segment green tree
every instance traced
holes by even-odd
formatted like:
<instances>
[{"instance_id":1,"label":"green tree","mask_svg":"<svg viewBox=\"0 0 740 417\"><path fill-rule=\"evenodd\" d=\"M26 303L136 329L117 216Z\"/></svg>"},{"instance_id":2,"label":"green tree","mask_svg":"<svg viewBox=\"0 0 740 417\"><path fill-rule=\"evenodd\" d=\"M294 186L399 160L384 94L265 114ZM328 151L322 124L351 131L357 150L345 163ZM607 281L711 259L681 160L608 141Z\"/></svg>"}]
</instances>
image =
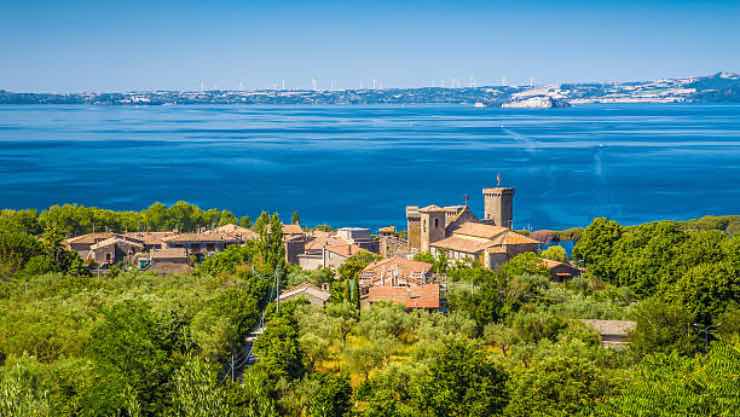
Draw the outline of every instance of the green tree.
<instances>
[{"instance_id":1,"label":"green tree","mask_svg":"<svg viewBox=\"0 0 740 417\"><path fill-rule=\"evenodd\" d=\"M610 280L612 276L611 271L609 266L614 245L620 238L623 232L622 228L619 224L604 217L600 217L593 220L591 224L581 232L578 240L573 250L573 257L581 264L589 268L594 275L606 280Z\"/></svg>"},{"instance_id":2,"label":"green tree","mask_svg":"<svg viewBox=\"0 0 740 417\"><path fill-rule=\"evenodd\" d=\"M630 350L640 357L654 352L670 353L674 351L686 355L694 353L698 347L698 340L691 313L683 306L673 303L669 303L655 297L644 300L638 304L633 313L634 318L637 324L636 328L631 336Z\"/></svg>"},{"instance_id":3,"label":"green tree","mask_svg":"<svg viewBox=\"0 0 740 417\"><path fill-rule=\"evenodd\" d=\"M413 403L422 416L489 416L499 414L508 402L506 387L507 375L493 363L491 359L472 342L453 338L445 341L441 350L429 366L429 370L415 381L412 388Z\"/></svg>"},{"instance_id":4,"label":"green tree","mask_svg":"<svg viewBox=\"0 0 740 417\"><path fill-rule=\"evenodd\" d=\"M291 216L291 223L294 224L300 224L300 216L298 212L299 211L293 211L292 215Z\"/></svg>"},{"instance_id":5,"label":"green tree","mask_svg":"<svg viewBox=\"0 0 740 417\"><path fill-rule=\"evenodd\" d=\"M129 383L133 387L145 413L154 413L163 409L170 379L173 369L173 364L169 356L168 347L161 338L161 334L157 319L144 303L129 301L114 306L110 309L104 311L104 320L93 329L86 351L91 358L126 375Z\"/></svg>"},{"instance_id":6,"label":"green tree","mask_svg":"<svg viewBox=\"0 0 740 417\"><path fill-rule=\"evenodd\" d=\"M313 417L343 417L349 415L352 407L352 389L348 375L337 375L322 373L316 373L311 376L317 383L317 389L313 392L309 401L309 415Z\"/></svg>"},{"instance_id":7,"label":"green tree","mask_svg":"<svg viewBox=\"0 0 740 417\"><path fill-rule=\"evenodd\" d=\"M299 334L293 321L284 317L275 317L269 321L263 334L255 341L254 352L257 359L257 367L273 378L284 378L290 380L298 379L304 374L303 359L299 341Z\"/></svg>"},{"instance_id":8,"label":"green tree","mask_svg":"<svg viewBox=\"0 0 740 417\"><path fill-rule=\"evenodd\" d=\"M598 366L588 348L579 341L570 341L556 344L544 343L526 366L518 367L512 371L508 386L511 400L507 406L504 415L511 417L548 416L560 416L587 415L597 404L605 399L611 392L608 376Z\"/></svg>"},{"instance_id":9,"label":"green tree","mask_svg":"<svg viewBox=\"0 0 740 417\"><path fill-rule=\"evenodd\" d=\"M567 262L567 255L566 251L564 247L557 245L553 245L555 246L551 246L540 253L542 258L548 259L561 262Z\"/></svg>"}]
</instances>

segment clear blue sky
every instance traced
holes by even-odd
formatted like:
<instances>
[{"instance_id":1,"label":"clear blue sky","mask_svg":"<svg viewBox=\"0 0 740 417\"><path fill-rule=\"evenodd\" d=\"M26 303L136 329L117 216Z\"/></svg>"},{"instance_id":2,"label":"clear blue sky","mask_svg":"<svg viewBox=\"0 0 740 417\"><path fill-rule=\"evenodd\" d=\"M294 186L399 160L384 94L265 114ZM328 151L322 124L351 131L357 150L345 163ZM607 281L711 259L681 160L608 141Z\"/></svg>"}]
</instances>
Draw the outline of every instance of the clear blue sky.
<instances>
[{"instance_id":1,"label":"clear blue sky","mask_svg":"<svg viewBox=\"0 0 740 417\"><path fill-rule=\"evenodd\" d=\"M532 76L538 82L638 80L706 74L723 70L740 72L740 1L570 1L384 1L188 1L126 0L67 1L1 0L0 5L0 88L18 91L76 92L81 91L119 91L139 89L198 89L202 80L210 88L263 88L285 80L288 87L310 87L312 77L324 88L334 79L338 88L356 88L377 78L385 87L428 85L454 79L467 81L472 76L480 83L493 83L505 76L512 82L525 82Z\"/></svg>"}]
</instances>

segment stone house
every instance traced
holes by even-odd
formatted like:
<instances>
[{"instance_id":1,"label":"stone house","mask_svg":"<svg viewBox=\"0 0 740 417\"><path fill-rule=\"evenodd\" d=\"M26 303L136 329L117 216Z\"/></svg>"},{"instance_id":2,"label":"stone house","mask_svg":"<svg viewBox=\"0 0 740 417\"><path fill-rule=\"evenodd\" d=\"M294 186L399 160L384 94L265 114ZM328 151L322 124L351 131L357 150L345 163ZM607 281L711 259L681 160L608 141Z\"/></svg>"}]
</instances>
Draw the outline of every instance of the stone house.
<instances>
[{"instance_id":1,"label":"stone house","mask_svg":"<svg viewBox=\"0 0 740 417\"><path fill-rule=\"evenodd\" d=\"M122 235L115 235L107 239L99 241L89 247L84 260L101 266L109 266L118 263L130 263L136 254L144 251L145 247L143 242L139 240L130 238Z\"/></svg>"},{"instance_id":2,"label":"stone house","mask_svg":"<svg viewBox=\"0 0 740 417\"><path fill-rule=\"evenodd\" d=\"M433 282L432 265L425 262L415 261L397 256L373 262L361 271L359 281L361 306L367 306L383 301L401 304L407 309L414 309L437 310L441 307L440 285Z\"/></svg>"},{"instance_id":3,"label":"stone house","mask_svg":"<svg viewBox=\"0 0 740 417\"><path fill-rule=\"evenodd\" d=\"M542 263L548 270L553 281L560 282L566 281L570 279L578 276L581 274L581 270L567 262L563 262L547 259L542 259Z\"/></svg>"},{"instance_id":4,"label":"stone house","mask_svg":"<svg viewBox=\"0 0 740 417\"><path fill-rule=\"evenodd\" d=\"M389 302L402 305L407 310L413 310L418 309L432 311L436 311L441 308L440 285L436 283L432 283L416 287L370 287L367 295L361 299L361 306L368 307L379 302Z\"/></svg>"},{"instance_id":5,"label":"stone house","mask_svg":"<svg viewBox=\"0 0 740 417\"><path fill-rule=\"evenodd\" d=\"M304 283L283 291L279 296L279 301L286 301L300 298L304 298L314 305L320 306L324 306L329 299L330 295L328 284L323 284L320 288L310 283L306 282Z\"/></svg>"},{"instance_id":6,"label":"stone house","mask_svg":"<svg viewBox=\"0 0 740 417\"><path fill-rule=\"evenodd\" d=\"M149 259L148 270L161 274L176 273L187 273L192 271L192 269L186 248L168 248L166 249L154 250L149 253Z\"/></svg>"},{"instance_id":7,"label":"stone house","mask_svg":"<svg viewBox=\"0 0 740 417\"><path fill-rule=\"evenodd\" d=\"M365 250L356 245L345 243L334 243L336 244L327 245L318 250L313 249L309 252L297 255L298 263L303 270L313 270L321 268L328 268L335 269L342 265L349 257L359 254Z\"/></svg>"},{"instance_id":8,"label":"stone house","mask_svg":"<svg viewBox=\"0 0 740 417\"><path fill-rule=\"evenodd\" d=\"M504 227L490 225L479 223L467 222L462 224L452 232L450 236L430 242L430 251L434 257L444 253L451 263L459 261L473 261L492 269L497 267L518 254L526 252L534 252L538 249L540 242L523 235L514 232Z\"/></svg>"},{"instance_id":9,"label":"stone house","mask_svg":"<svg viewBox=\"0 0 740 417\"><path fill-rule=\"evenodd\" d=\"M619 349L626 347L629 343L629 335L635 330L637 325L635 321L615 320L599 320L585 319L580 321L589 326L598 332L601 338L603 347Z\"/></svg>"},{"instance_id":10,"label":"stone house","mask_svg":"<svg viewBox=\"0 0 740 417\"><path fill-rule=\"evenodd\" d=\"M182 233L167 237L163 239L164 247L168 249L182 248L186 250L188 255L193 255L200 258L222 251L229 246L243 243L240 238L226 233L214 231L206 231L199 233Z\"/></svg>"}]
</instances>

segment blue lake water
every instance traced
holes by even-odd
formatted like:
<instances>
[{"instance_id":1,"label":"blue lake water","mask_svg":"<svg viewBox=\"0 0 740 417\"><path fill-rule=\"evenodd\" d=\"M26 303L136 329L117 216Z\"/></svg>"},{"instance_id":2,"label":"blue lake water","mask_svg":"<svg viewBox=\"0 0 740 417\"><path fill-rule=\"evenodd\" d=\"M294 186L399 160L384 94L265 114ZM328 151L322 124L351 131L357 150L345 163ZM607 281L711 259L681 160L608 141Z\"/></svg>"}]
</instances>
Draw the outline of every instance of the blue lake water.
<instances>
[{"instance_id":1,"label":"blue lake water","mask_svg":"<svg viewBox=\"0 0 740 417\"><path fill-rule=\"evenodd\" d=\"M0 208L43 208L55 203L72 202L114 209L141 209L155 201L171 203L181 198L204 207L224 208L254 216L262 210L279 211L285 218L298 209L305 224L360 225L371 227L404 223L405 204L462 204L467 193L473 210L482 212L481 188L495 185L497 172L502 174L504 185L516 187L514 222L517 228L560 228L588 224L594 216L609 216L629 225L662 218L682 219L711 214L740 214L740 106L668 105L608 105L541 111L482 109L463 106L325 107L170 106L146 107L66 106L0 106Z\"/></svg>"}]
</instances>

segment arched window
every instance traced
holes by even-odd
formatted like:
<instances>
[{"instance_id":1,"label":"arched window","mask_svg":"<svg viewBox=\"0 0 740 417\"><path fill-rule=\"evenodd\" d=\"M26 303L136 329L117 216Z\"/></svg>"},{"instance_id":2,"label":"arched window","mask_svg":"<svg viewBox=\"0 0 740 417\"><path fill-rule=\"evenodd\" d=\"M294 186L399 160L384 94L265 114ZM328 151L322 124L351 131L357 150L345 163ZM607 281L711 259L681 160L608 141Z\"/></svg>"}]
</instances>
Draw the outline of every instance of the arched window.
<instances>
[{"instance_id":1,"label":"arched window","mask_svg":"<svg viewBox=\"0 0 740 417\"><path fill-rule=\"evenodd\" d=\"M439 227L439 220L440 219L436 218L434 220L434 227L435 229Z\"/></svg>"}]
</instances>

